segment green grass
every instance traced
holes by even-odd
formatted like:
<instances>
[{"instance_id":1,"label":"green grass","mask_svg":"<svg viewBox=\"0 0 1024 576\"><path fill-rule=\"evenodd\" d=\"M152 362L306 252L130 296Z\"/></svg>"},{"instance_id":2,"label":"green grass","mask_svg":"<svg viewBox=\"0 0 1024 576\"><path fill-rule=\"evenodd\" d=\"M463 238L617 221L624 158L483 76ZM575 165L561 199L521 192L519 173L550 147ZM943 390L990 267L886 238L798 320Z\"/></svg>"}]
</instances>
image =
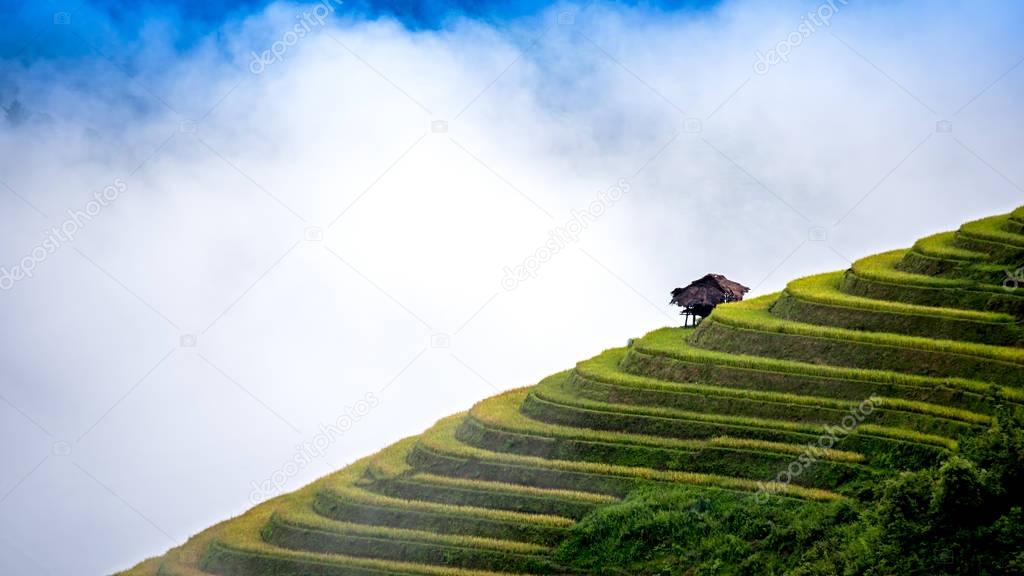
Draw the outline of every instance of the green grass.
<instances>
[{"instance_id":1,"label":"green grass","mask_svg":"<svg viewBox=\"0 0 1024 576\"><path fill-rule=\"evenodd\" d=\"M993 403L986 397L992 397L1016 403L1024 403L1024 390L961 378L941 378L882 370L841 367L696 348L688 344L693 328L661 328L635 340L624 362L628 362L635 353L657 358L666 358L697 367L691 370L676 370L687 381L704 376L720 382L729 377L736 380L756 382L758 387L765 388L774 383L780 386L802 379L809 384L792 388L860 400L880 391L901 392L911 399L923 397L934 391L948 390L944 403L953 403L974 395L978 396L973 405L990 407ZM659 377L666 379L672 370L661 370ZM853 391L848 394L841 393L846 388ZM734 371L735 375L728 374L726 370Z\"/></svg>"},{"instance_id":2,"label":"green grass","mask_svg":"<svg viewBox=\"0 0 1024 576\"><path fill-rule=\"evenodd\" d=\"M460 422L458 418L450 417L442 420L419 438L419 445L430 451L465 460L486 461L525 468L547 469L557 472L577 473L622 478L631 480L699 485L738 490L756 491L760 487L757 481L715 475L622 466L600 463L559 460L495 452L470 446L457 440L455 433ZM835 500L841 498L836 494L827 490L811 489L792 485L778 486L773 485L772 489L778 489L780 494L815 500Z\"/></svg>"},{"instance_id":3,"label":"green grass","mask_svg":"<svg viewBox=\"0 0 1024 576\"><path fill-rule=\"evenodd\" d=\"M749 300L729 304L718 307L710 318L723 323L746 329L865 343L902 348L924 350L965 357L973 357L1005 363L1024 368L1024 349L997 346L950 340L939 340L923 337L884 333L874 333L815 325L776 318L771 315L770 308L780 294L776 293Z\"/></svg>"},{"instance_id":4,"label":"green grass","mask_svg":"<svg viewBox=\"0 0 1024 576\"><path fill-rule=\"evenodd\" d=\"M312 512L307 502L296 507L273 515L263 530L264 540L280 547L295 550L431 564L486 570L524 572L550 572L557 569L547 557L552 549L548 546L487 538L347 523L328 520Z\"/></svg>"},{"instance_id":5,"label":"green grass","mask_svg":"<svg viewBox=\"0 0 1024 576\"><path fill-rule=\"evenodd\" d=\"M617 406L657 406L692 413L704 413L786 421L810 425L834 423L843 419L851 410L841 410L795 404L787 404L675 394L669 395L635 391L574 376L563 388L568 395ZM951 438L955 438L976 428L977 424L887 406L882 398L876 398L873 402L872 422L882 427L914 429L924 433Z\"/></svg>"},{"instance_id":6,"label":"green grass","mask_svg":"<svg viewBox=\"0 0 1024 576\"><path fill-rule=\"evenodd\" d=\"M474 506L528 513L560 516L577 520L585 516L596 508L617 501L616 497L603 494L585 494L590 498L580 497L569 497L565 494L584 494L576 490L541 489L535 486L522 486L503 481L486 482L479 479L466 479L449 477L426 473L416 473L402 477L377 480L372 489L376 492L399 498L436 502L455 505Z\"/></svg>"},{"instance_id":7,"label":"green grass","mask_svg":"<svg viewBox=\"0 0 1024 576\"><path fill-rule=\"evenodd\" d=\"M488 427L525 434L529 434L545 439L559 438L609 444L624 444L671 449L692 452L705 446L702 442L633 434L597 431L579 428L555 425L527 418L519 409L532 387L511 390L487 399L473 406L469 413L470 418ZM563 372L546 379L564 381L568 374Z\"/></svg>"},{"instance_id":8,"label":"green grass","mask_svg":"<svg viewBox=\"0 0 1024 576\"><path fill-rule=\"evenodd\" d=\"M505 492L519 495L570 500L593 504L606 504L614 502L619 499L605 495L571 490L546 489L500 482L485 482L418 473L411 478L421 481L429 482L435 485L485 490L489 492Z\"/></svg>"},{"instance_id":9,"label":"green grass","mask_svg":"<svg viewBox=\"0 0 1024 576\"><path fill-rule=\"evenodd\" d=\"M639 466L735 476L740 471L745 477L758 478L772 475L806 450L805 446L739 439L719 438L708 440L684 440L673 438L594 430L583 428L556 425L527 418L519 409L530 389L526 388L508 392L477 404L457 430L456 438L468 444L495 451L557 459L602 462L625 466ZM830 450L818 456L822 460L846 464L861 461L864 457L853 453ZM564 373L547 378L545 382L565 382L569 375ZM822 468L835 467L830 463L822 464ZM831 487L824 483L819 487Z\"/></svg>"},{"instance_id":10,"label":"green grass","mask_svg":"<svg viewBox=\"0 0 1024 576\"><path fill-rule=\"evenodd\" d=\"M610 445L630 445L660 448L689 452L696 452L714 448L769 452L784 455L802 454L806 447L798 445L741 438L719 437L698 440L604 431L557 425L531 419L521 412L520 407L534 386L509 391L487 399L475 405L468 413L472 419L489 428L534 436L545 440L566 439ZM854 463L863 461L863 455L841 450L827 450L819 455L819 459ZM570 378L569 371L546 378L541 384L565 384ZM598 356L605 362L621 357L623 351L619 349L614 355ZM840 407L848 409L855 407L856 403L841 403Z\"/></svg>"},{"instance_id":11,"label":"green grass","mask_svg":"<svg viewBox=\"0 0 1024 576\"><path fill-rule=\"evenodd\" d=\"M1024 206L1011 213L1010 217L1006 224L1006 230L1012 233L1019 234L1024 234Z\"/></svg>"},{"instance_id":12,"label":"green grass","mask_svg":"<svg viewBox=\"0 0 1024 576\"><path fill-rule=\"evenodd\" d=\"M913 469L942 456L948 449L942 446L868 434L863 429L835 442L824 442L829 435L824 426L816 430L788 430L785 426L771 427L769 422L755 423L736 422L735 417L729 418L708 416L689 418L672 415L647 414L637 410L623 410L621 406L605 406L600 403L577 401L558 401L532 393L524 403L523 408L531 417L549 422L605 430L612 430L684 438L709 438L727 436L828 448L838 446L845 450L865 455L865 464L874 468L894 470Z\"/></svg>"},{"instance_id":13,"label":"green grass","mask_svg":"<svg viewBox=\"0 0 1024 576\"><path fill-rule=\"evenodd\" d=\"M367 463L367 474L373 478L375 483L398 479L418 482L426 485L471 491L496 497L504 495L539 498L551 500L565 500L588 504L607 504L618 499L606 495L574 490L548 489L505 482L458 478L435 475L419 471L408 463L408 449L400 451L383 452Z\"/></svg>"},{"instance_id":14,"label":"green grass","mask_svg":"<svg viewBox=\"0 0 1024 576\"><path fill-rule=\"evenodd\" d=\"M467 576L509 576L492 572L331 554L315 553L289 550L267 543L261 535L276 510L298 509L326 484L342 476L346 479L359 474L374 456L357 462L344 470L323 478L297 491L269 500L230 520L221 523L193 537L185 544L169 551L163 558L149 560L122 574L126 576L155 574L159 573L192 576L210 573L245 576L304 576L312 573L345 575L358 574L372 575ZM407 452L413 440L408 439L384 450Z\"/></svg>"},{"instance_id":15,"label":"green grass","mask_svg":"<svg viewBox=\"0 0 1024 576\"><path fill-rule=\"evenodd\" d=\"M927 306L960 308L1007 313L1024 319L1024 296L1007 292L998 284L987 284L968 278L950 278L900 270L900 265L908 251L898 250L859 259L844 276L841 287L843 292L873 299Z\"/></svg>"},{"instance_id":16,"label":"green grass","mask_svg":"<svg viewBox=\"0 0 1024 576\"><path fill-rule=\"evenodd\" d=\"M1011 215L1000 215L981 219L963 224L959 231L961 235L976 239L980 239L993 244L998 244L1017 251L1024 249L1024 235L1010 232L1006 230L1006 225Z\"/></svg>"},{"instance_id":17,"label":"green grass","mask_svg":"<svg viewBox=\"0 0 1024 576\"><path fill-rule=\"evenodd\" d=\"M990 312L933 306L924 306L865 298L843 293L839 289L844 271L837 271L803 278L790 282L786 288L787 292L799 299L860 311L870 310L895 315L909 316L915 319L923 319L934 318L956 320L980 324L1003 325L1016 323L1016 318L1008 314L996 312Z\"/></svg>"},{"instance_id":18,"label":"green grass","mask_svg":"<svg viewBox=\"0 0 1024 576\"><path fill-rule=\"evenodd\" d=\"M1013 214L989 217L963 224L956 235L954 243L957 247L985 253L990 261L1007 266L1014 267L1019 266L1024 256L1024 236L1021 232L1019 220L1013 220ZM999 275L990 273L990 277L999 278ZM997 267L994 271L999 272Z\"/></svg>"},{"instance_id":19,"label":"green grass","mask_svg":"<svg viewBox=\"0 0 1024 576\"><path fill-rule=\"evenodd\" d=\"M340 555L288 550L267 544L244 529L254 530L269 519L252 517L260 523L254 526L239 522L210 545L201 563L204 571L230 576L348 576L408 575L427 576L510 576L509 572L492 572L422 564L353 557Z\"/></svg>"},{"instance_id":20,"label":"green grass","mask_svg":"<svg viewBox=\"0 0 1024 576\"><path fill-rule=\"evenodd\" d=\"M971 263L985 262L988 258L987 254L957 247L954 243L956 231L949 231L929 236L918 240L913 246L913 250L923 255L939 259L961 261Z\"/></svg>"},{"instance_id":21,"label":"green grass","mask_svg":"<svg viewBox=\"0 0 1024 576\"><path fill-rule=\"evenodd\" d=\"M405 515L418 517L443 518L448 523L445 528L457 531L462 529L457 521L461 519L470 524L481 522L534 526L542 528L561 528L572 524L571 519L552 515L530 514L480 507L462 506L395 498L374 493L356 484L363 471L359 469L358 474L330 477L317 494L315 505L325 514L333 518L344 519L340 510L354 514L353 507L363 510L375 510L380 520L386 517L388 512L395 516Z\"/></svg>"},{"instance_id":22,"label":"green grass","mask_svg":"<svg viewBox=\"0 0 1024 576\"><path fill-rule=\"evenodd\" d=\"M744 437L755 429L777 432L790 432L815 437L826 432L826 424L801 423L783 419L776 419L739 415L689 411L663 407L613 404L582 399L555 383L547 381L530 392L532 396L551 403L600 412L608 416L612 414L646 416L678 421L674 426L680 426L683 421L712 424L734 429L737 437ZM956 448L956 441L952 438L900 428L861 423L850 437L866 434L891 439L924 444L951 449ZM702 437L687 435L686 429L680 428L676 437ZM806 439L797 439L796 443L806 442Z\"/></svg>"},{"instance_id":23,"label":"green grass","mask_svg":"<svg viewBox=\"0 0 1024 576\"><path fill-rule=\"evenodd\" d=\"M980 283L969 278L950 278L903 271L898 268L907 251L899 250L862 258L857 261L843 278L842 291L851 294L875 299L929 306L948 307L1004 312L1024 319L1024 296L1007 292L1001 285Z\"/></svg>"},{"instance_id":24,"label":"green grass","mask_svg":"<svg viewBox=\"0 0 1024 576\"><path fill-rule=\"evenodd\" d=\"M584 378L577 375L558 386L564 391L564 395L619 406L653 406L693 413L702 413L787 421L804 424L825 424L837 422L857 407L856 403L846 410L801 403L787 403L689 393L669 393L618 386ZM946 417L886 407L882 398L876 398L873 402L872 423L889 428L908 428L931 434L952 438L968 432L977 425L961 420L954 420ZM547 390L547 386L540 386L537 390Z\"/></svg>"},{"instance_id":25,"label":"green grass","mask_svg":"<svg viewBox=\"0 0 1024 576\"><path fill-rule=\"evenodd\" d=\"M440 533L431 531L414 530L375 525L367 525L331 520L313 512L313 494L296 501L295 506L276 512L270 526L285 526L300 527L306 530L358 537L385 539L400 541L414 541L456 547L474 547L520 554L540 554L550 551L550 547L526 542L478 537L469 535Z\"/></svg>"},{"instance_id":26,"label":"green grass","mask_svg":"<svg viewBox=\"0 0 1024 576\"><path fill-rule=\"evenodd\" d=\"M694 332L690 342L696 346L724 351L735 350L741 345L747 353L858 368L878 367L886 370L975 379L1006 385L1024 385L1024 348L1004 347L878 332L865 332L789 321L773 316L769 310L778 295L774 294L752 300L721 306Z\"/></svg>"},{"instance_id":27,"label":"green grass","mask_svg":"<svg viewBox=\"0 0 1024 576\"><path fill-rule=\"evenodd\" d=\"M852 273L858 277L865 279L901 287L913 286L940 289L946 289L967 288L971 286L971 282L967 280L942 278L907 272L898 269L898 265L908 250L896 250L858 259L851 267Z\"/></svg>"},{"instance_id":28,"label":"green grass","mask_svg":"<svg viewBox=\"0 0 1024 576\"><path fill-rule=\"evenodd\" d=\"M803 410L810 414L819 413L827 419L832 420L860 404L860 400L842 400L820 395L806 395L771 391L749 388L727 388L687 382L667 382L648 377L624 373L619 367L625 355L625 349L608 350L596 358L578 364L575 373L576 377L585 380L584 387L597 383L608 384L619 388L618 399L622 402L639 402L643 397L650 400L642 403L668 405L686 405L685 397L698 396L704 400L714 397L740 399L765 405L778 405L777 411ZM887 414L893 411L905 412L973 424L987 424L992 420L988 415L939 404L896 398L876 396L873 402ZM914 416L893 414L890 418L918 422ZM766 413L771 411L766 408L761 409ZM640 394L641 390L649 394Z\"/></svg>"},{"instance_id":29,"label":"green grass","mask_svg":"<svg viewBox=\"0 0 1024 576\"><path fill-rule=\"evenodd\" d=\"M1020 343L1024 337L1024 331L1017 323L1016 318L1008 314L917 305L871 299L848 294L839 290L844 273L836 272L804 278L791 282L772 308L772 314L782 319L855 330L893 333L935 339L958 340L994 345L1012 345Z\"/></svg>"},{"instance_id":30,"label":"green grass","mask_svg":"<svg viewBox=\"0 0 1024 576\"><path fill-rule=\"evenodd\" d=\"M492 428L471 417L463 421L456 434L457 439L469 445L493 451L555 459L606 463L621 466L651 468L661 470L674 470L720 476L761 480L773 477L788 466L799 455L765 452L749 448L706 446L702 451L690 452L617 443L592 442L541 436L506 427ZM833 490L846 482L876 479L881 475L878 471L845 462L821 459L810 472L801 476L795 483L804 486Z\"/></svg>"},{"instance_id":31,"label":"green grass","mask_svg":"<svg viewBox=\"0 0 1024 576\"><path fill-rule=\"evenodd\" d=\"M906 272L924 275L964 280L988 286L1001 284L1007 268L1007 264L991 263L975 263L956 260L942 259L920 253L915 248L906 253L897 266L901 270Z\"/></svg>"}]
</instances>

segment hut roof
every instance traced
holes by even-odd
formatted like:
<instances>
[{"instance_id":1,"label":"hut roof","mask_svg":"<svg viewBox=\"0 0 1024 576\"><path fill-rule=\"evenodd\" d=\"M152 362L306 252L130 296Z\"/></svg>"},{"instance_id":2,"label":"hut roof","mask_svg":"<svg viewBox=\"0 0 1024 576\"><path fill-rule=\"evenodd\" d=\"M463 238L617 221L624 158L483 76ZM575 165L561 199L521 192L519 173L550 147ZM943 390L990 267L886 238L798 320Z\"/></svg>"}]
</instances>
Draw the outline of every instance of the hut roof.
<instances>
[{"instance_id":1,"label":"hut roof","mask_svg":"<svg viewBox=\"0 0 1024 576\"><path fill-rule=\"evenodd\" d=\"M684 288L676 288L671 292L672 298L671 303L682 307L705 306L714 306L726 302L740 300L750 289L719 274L708 274Z\"/></svg>"}]
</instances>

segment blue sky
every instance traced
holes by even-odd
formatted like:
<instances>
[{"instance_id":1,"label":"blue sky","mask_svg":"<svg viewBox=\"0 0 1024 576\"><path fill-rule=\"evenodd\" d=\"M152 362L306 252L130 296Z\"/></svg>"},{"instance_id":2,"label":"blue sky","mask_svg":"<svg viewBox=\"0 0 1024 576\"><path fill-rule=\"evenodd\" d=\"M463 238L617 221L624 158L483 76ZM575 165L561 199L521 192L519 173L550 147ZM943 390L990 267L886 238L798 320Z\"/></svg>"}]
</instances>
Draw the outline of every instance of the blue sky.
<instances>
[{"instance_id":1,"label":"blue sky","mask_svg":"<svg viewBox=\"0 0 1024 576\"><path fill-rule=\"evenodd\" d=\"M200 38L216 31L226 21L237 20L258 12L271 3L267 0L189 0L174 2L148 0L141 2L125 0L42 0L32 2L3 0L0 12L9 24L0 44L0 57L17 55L26 59L82 55L85 49L79 44L48 33L43 42L39 42L40 27L49 22L54 13L65 11L71 13L79 28L97 43L130 42L136 38L138 30L155 20L163 20L171 24L177 47L184 49ZM345 17L359 19L394 18L410 29L438 29L455 18L469 18L497 24L537 13L550 7L551 3L532 0L520 0L473 2L463 1L409 0L397 2L378 2L366 0L347 0L345 4ZM621 2L623 6L639 5L647 8L670 11L694 11L705 10L717 4L716 0L675 0L646 2Z\"/></svg>"}]
</instances>

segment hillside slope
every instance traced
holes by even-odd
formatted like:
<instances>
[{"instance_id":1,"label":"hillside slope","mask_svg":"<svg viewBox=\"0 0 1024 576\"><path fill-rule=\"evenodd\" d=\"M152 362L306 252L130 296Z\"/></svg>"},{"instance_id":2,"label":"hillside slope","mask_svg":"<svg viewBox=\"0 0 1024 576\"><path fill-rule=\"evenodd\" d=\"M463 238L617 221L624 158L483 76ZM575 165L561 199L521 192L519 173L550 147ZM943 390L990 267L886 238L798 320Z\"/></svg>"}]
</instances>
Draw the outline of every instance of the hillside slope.
<instances>
[{"instance_id":1,"label":"hillside slope","mask_svg":"<svg viewBox=\"0 0 1024 576\"><path fill-rule=\"evenodd\" d=\"M898 471L925 468L957 449L960 437L989 425L999 403L1024 406L1024 278L1016 289L1007 274L1024 264L1024 206L1013 213L964 224L958 231L922 238L912 248L863 258L846 271L795 280L781 293L722 306L696 328L664 328L549 377L534 386L502 393L300 490L269 501L197 535L182 546L127 571L125 575L462 575L567 573L553 551L581 519L641 488L683 486L709 493L813 503L850 499Z\"/></svg>"}]
</instances>

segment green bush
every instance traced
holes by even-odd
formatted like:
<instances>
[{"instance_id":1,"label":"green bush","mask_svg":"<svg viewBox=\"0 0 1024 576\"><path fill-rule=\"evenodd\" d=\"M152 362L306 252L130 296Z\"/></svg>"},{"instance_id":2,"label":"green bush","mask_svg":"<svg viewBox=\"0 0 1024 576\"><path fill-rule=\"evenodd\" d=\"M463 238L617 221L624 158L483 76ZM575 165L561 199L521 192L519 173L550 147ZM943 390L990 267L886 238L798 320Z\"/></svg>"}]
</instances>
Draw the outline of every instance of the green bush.
<instances>
[{"instance_id":1,"label":"green bush","mask_svg":"<svg viewBox=\"0 0 1024 576\"><path fill-rule=\"evenodd\" d=\"M921 471L904 473L880 484L866 502L845 501L825 504L771 499L764 501L728 493L712 493L683 488L669 490L639 489L623 502L599 509L572 528L556 552L556 558L576 572L591 574L705 575L746 574L880 576L959 576L968 574L982 576L1024 574L1024 516L1020 483L1024 476L1024 427L1019 416L1003 414L992 428L966 441L963 455L955 455Z\"/></svg>"},{"instance_id":2,"label":"green bush","mask_svg":"<svg viewBox=\"0 0 1024 576\"><path fill-rule=\"evenodd\" d=\"M749 496L677 488L668 490L647 489L635 492L624 502L600 509L573 528L556 553L556 558L578 573L601 575L637 574L662 575L780 574L799 563L802 551L819 541L826 534L856 517L856 510L851 503L816 504L773 499L762 503Z\"/></svg>"},{"instance_id":3,"label":"green bush","mask_svg":"<svg viewBox=\"0 0 1024 576\"><path fill-rule=\"evenodd\" d=\"M883 485L880 498L847 530L843 539L811 547L805 566L793 574L834 574L950 576L966 574L985 576L1024 574L1024 515L1020 488L1024 473L1024 424L1018 414L1004 413L991 430L965 441L963 454L951 457L940 466L899 476Z\"/></svg>"}]
</instances>

